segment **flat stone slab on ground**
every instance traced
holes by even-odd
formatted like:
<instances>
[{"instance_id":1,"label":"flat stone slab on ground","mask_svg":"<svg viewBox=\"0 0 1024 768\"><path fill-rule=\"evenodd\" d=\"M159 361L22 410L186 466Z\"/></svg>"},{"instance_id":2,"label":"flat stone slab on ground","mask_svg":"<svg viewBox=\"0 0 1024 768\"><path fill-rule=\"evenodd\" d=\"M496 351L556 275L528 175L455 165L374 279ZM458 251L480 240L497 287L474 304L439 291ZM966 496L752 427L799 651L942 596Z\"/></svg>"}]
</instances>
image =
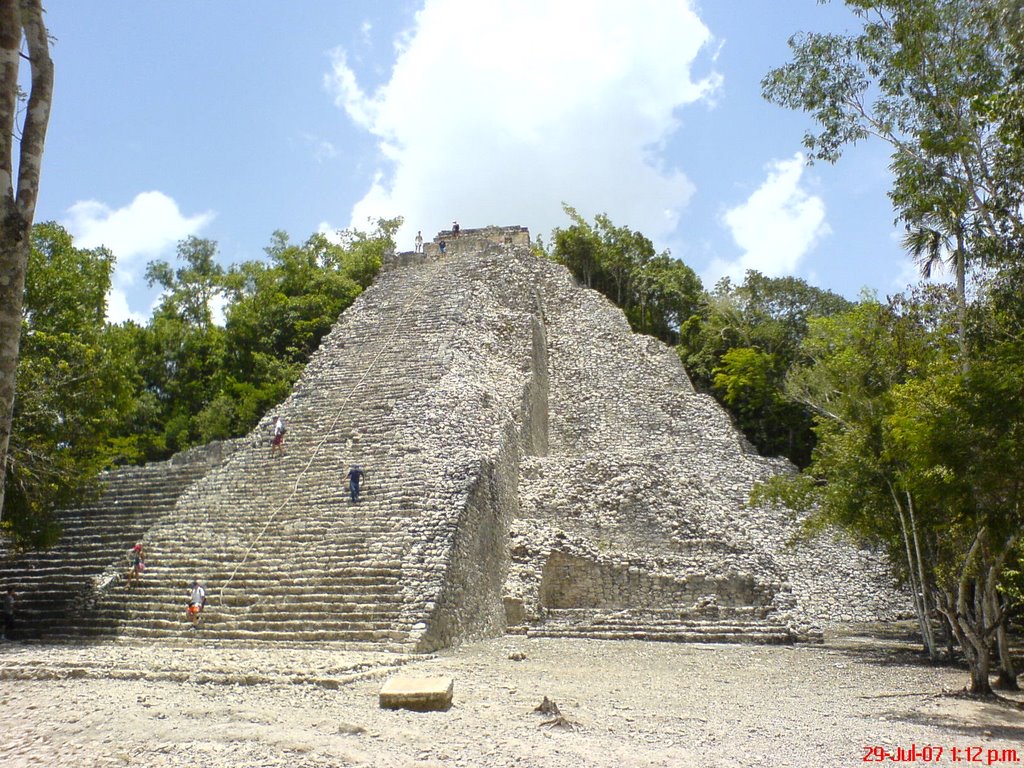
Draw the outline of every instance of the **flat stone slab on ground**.
<instances>
[{"instance_id":1,"label":"flat stone slab on ground","mask_svg":"<svg viewBox=\"0 0 1024 768\"><path fill-rule=\"evenodd\" d=\"M453 697L454 679L449 677L431 677L421 678L398 676L389 679L381 689L379 696L379 707L393 709L402 708L423 711L448 709L451 705Z\"/></svg>"}]
</instances>

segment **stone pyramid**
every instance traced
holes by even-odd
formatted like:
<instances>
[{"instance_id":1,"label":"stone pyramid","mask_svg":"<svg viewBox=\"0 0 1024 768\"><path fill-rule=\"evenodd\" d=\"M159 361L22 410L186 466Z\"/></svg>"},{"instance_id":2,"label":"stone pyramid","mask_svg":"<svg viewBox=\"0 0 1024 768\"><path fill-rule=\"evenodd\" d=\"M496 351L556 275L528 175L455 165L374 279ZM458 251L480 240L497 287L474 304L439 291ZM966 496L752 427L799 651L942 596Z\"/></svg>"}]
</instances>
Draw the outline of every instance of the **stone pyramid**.
<instances>
[{"instance_id":1,"label":"stone pyramid","mask_svg":"<svg viewBox=\"0 0 1024 768\"><path fill-rule=\"evenodd\" d=\"M695 392L672 349L631 332L622 313L597 293L577 286L564 268L532 255L526 229L509 227L442 233L419 254L394 254L376 281L340 319L314 356L291 395L246 438L218 451L205 474L168 504L149 506L143 538L151 564L141 586L128 592L116 577L121 556L140 532L108 517L103 522L107 556L78 557L88 536L88 514L66 512L84 521L54 557L49 579L35 579L13 553L0 553L0 577L22 584L26 623L53 637L106 632L133 637L180 636L188 631L183 609L193 577L205 582L211 599L201 630L204 636L269 641L345 641L427 650L507 631L543 636L773 642L812 638L830 621L893 619L909 609L881 558L833 536L792 543L798 527L785 510L751 509L744 504L753 482L792 469L783 461L757 456L713 399ZM75 591L33 606L33 596L78 566ZM269 455L270 418L277 413L289 424L284 456ZM349 501L345 476L354 463L366 470L365 494L358 504ZM105 508L117 507L121 485L114 473Z\"/></svg>"}]
</instances>

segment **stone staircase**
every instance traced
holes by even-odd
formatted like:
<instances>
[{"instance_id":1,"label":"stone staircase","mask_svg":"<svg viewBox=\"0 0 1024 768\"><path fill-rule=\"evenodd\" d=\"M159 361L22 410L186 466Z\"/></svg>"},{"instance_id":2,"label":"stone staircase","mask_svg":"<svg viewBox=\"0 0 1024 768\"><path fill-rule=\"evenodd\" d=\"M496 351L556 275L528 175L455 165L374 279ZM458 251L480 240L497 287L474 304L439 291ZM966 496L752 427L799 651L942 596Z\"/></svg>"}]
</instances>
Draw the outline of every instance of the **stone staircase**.
<instances>
[{"instance_id":1,"label":"stone staircase","mask_svg":"<svg viewBox=\"0 0 1024 768\"><path fill-rule=\"evenodd\" d=\"M487 284L472 280L473 262L425 259L414 267L383 273L324 340L292 394L275 410L289 425L282 457L269 454L270 414L224 465L182 494L173 513L146 531L147 571L135 590L113 585L71 615L59 631L71 635L116 635L138 638L179 637L193 632L184 612L191 581L200 578L210 599L198 632L211 639L317 641L384 644L396 648L428 648L449 642L447 632L471 635L472 620L451 617L453 600L446 592L460 579L456 553L473 545L476 488L489 486L491 457L501 454L519 427L506 402L520 396L525 374L520 359L501 362L503 353L521 355L520 344L503 345L493 334L509 335L508 323L522 323L521 315L490 316ZM354 462L366 470L362 499L351 503L345 475ZM500 574L495 573L487 610L500 616ZM476 250L488 252L496 269L502 249L482 242ZM482 343L496 348L493 357L475 355ZM500 555L483 569L501 569ZM493 532L500 543L507 520ZM479 622L492 635L494 619Z\"/></svg>"},{"instance_id":2,"label":"stone staircase","mask_svg":"<svg viewBox=\"0 0 1024 768\"><path fill-rule=\"evenodd\" d=\"M18 637L25 638L59 636L65 632L68 616L80 610L83 604L103 583L119 584L128 569L127 552L161 518L170 513L182 492L223 460L234 448L233 443L216 443L209 446L180 454L167 461L152 463L143 467L127 467L105 473L101 478L103 491L96 500L77 508L57 511L56 518L63 532L60 542L51 550L39 552L18 552L0 548L0 584L16 586L17 594Z\"/></svg>"},{"instance_id":3,"label":"stone staircase","mask_svg":"<svg viewBox=\"0 0 1024 768\"><path fill-rule=\"evenodd\" d=\"M584 609L549 609L543 623L525 630L528 637L622 640L626 639L669 642L791 644L796 638L792 627L781 621L768 610L751 607L725 609L716 607L712 609L670 610L638 612L628 611L596 611ZM813 633L799 638L805 640L820 639L820 634Z\"/></svg>"},{"instance_id":4,"label":"stone staircase","mask_svg":"<svg viewBox=\"0 0 1024 768\"><path fill-rule=\"evenodd\" d=\"M351 323L343 320L326 339L293 394L277 409L288 425L284 456L269 456L268 427L261 425L250 445L180 500L174 519L156 527L145 537L151 562L140 590L110 596L77 621L82 629L116 626L121 635L149 638L178 635L189 630L184 611L191 581L198 576L208 589L209 603L199 631L215 638L406 643L412 626L403 616L402 561L410 543L401 523L426 496L425 481L410 477L407 457L391 448L397 439L395 414L444 374L443 338L451 333L450 317L458 311L458 294L443 291L445 267L434 262L400 280L381 279ZM350 503L346 478L349 465L358 461L367 471L364 494L359 504Z\"/></svg>"}]
</instances>

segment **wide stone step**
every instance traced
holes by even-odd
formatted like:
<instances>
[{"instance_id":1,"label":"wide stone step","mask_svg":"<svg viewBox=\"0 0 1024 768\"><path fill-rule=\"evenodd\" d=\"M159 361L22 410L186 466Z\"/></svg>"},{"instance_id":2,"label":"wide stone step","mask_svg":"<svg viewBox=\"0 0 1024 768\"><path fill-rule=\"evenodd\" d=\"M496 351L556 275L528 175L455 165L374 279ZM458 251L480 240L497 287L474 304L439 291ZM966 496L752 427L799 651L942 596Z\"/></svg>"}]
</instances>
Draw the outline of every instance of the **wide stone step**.
<instances>
[{"instance_id":1,"label":"wide stone step","mask_svg":"<svg viewBox=\"0 0 1024 768\"><path fill-rule=\"evenodd\" d=\"M752 628L740 631L716 630L710 627L702 630L661 630L650 628L620 629L616 630L566 626L564 627L531 627L527 628L527 636L533 638L565 638L611 640L638 640L674 642L785 644L794 642L796 638L789 632L783 629L770 630L766 629L755 630Z\"/></svg>"},{"instance_id":2,"label":"wide stone step","mask_svg":"<svg viewBox=\"0 0 1024 768\"><path fill-rule=\"evenodd\" d=\"M394 628L400 620L402 606L398 604L387 606L352 606L347 610L340 606L316 606L295 610L289 608L260 610L248 610L210 604L206 608L205 617L208 623L240 622L270 627L286 626L292 630L307 622L314 622L322 627L331 626L352 629L369 626ZM65 616L60 622L48 617L31 626L50 633L60 629L99 629L124 625L153 626L157 627L174 625L186 619L186 603L182 602L142 611L99 609L72 616Z\"/></svg>"},{"instance_id":3,"label":"wide stone step","mask_svg":"<svg viewBox=\"0 0 1024 768\"><path fill-rule=\"evenodd\" d=\"M223 595L215 590L208 591L208 601L241 608L264 604L279 604L284 602L305 607L320 605L382 605L401 602L403 593L398 589L347 589L342 585L326 590L295 593L287 590L265 591L226 591ZM102 602L98 607L123 605L134 611L142 611L155 607L162 608L169 605L175 605L187 600L189 592L182 590L161 590L129 596L114 596Z\"/></svg>"},{"instance_id":4,"label":"wide stone step","mask_svg":"<svg viewBox=\"0 0 1024 768\"><path fill-rule=\"evenodd\" d=\"M266 600L250 604L241 604L215 601L210 603L219 613L237 615L266 615L271 616L296 614L344 616L368 618L400 611L404 602L398 599L367 601L354 596L350 599L340 598L329 600L300 602L286 600ZM184 610L187 600L181 599L176 601L156 602L122 608L116 607L98 607L91 612L93 616L112 618L121 616L135 620L144 620L148 618L158 618Z\"/></svg>"},{"instance_id":5,"label":"wide stone step","mask_svg":"<svg viewBox=\"0 0 1024 768\"><path fill-rule=\"evenodd\" d=\"M570 608L548 609L543 621L517 629L531 637L553 637L605 639L633 639L678 642L744 642L768 644L820 639L812 633L805 633L798 637L782 617L769 605L735 605L702 604L668 609L630 609L612 610L589 608Z\"/></svg>"},{"instance_id":6,"label":"wide stone step","mask_svg":"<svg viewBox=\"0 0 1024 768\"><path fill-rule=\"evenodd\" d=\"M362 577L386 578L402 572L401 565L391 560L379 561L366 557L354 560L342 559L322 559L313 564L303 564L288 560L266 558L254 558L236 565L200 561L167 563L163 557L158 565L149 564L144 574L152 580L175 581L184 579L190 582L195 578L207 581L221 583L243 581L250 583L304 584L336 581L340 579Z\"/></svg>"},{"instance_id":7,"label":"wide stone step","mask_svg":"<svg viewBox=\"0 0 1024 768\"><path fill-rule=\"evenodd\" d=\"M403 598L400 592L389 593L350 591L337 589L327 593L313 593L294 597L287 592L269 593L227 593L222 596L216 592L208 593L208 604L223 606L227 610L251 610L259 606L273 606L275 611L290 605L307 611L322 607L328 610L375 611L388 606L401 605ZM189 595L182 590L138 597L120 599L116 597L102 601L91 607L91 611L113 613L127 611L136 615L165 611L187 603Z\"/></svg>"},{"instance_id":8,"label":"wide stone step","mask_svg":"<svg viewBox=\"0 0 1024 768\"><path fill-rule=\"evenodd\" d=\"M138 625L125 625L120 632L127 637L156 639L187 636L191 633L204 639L245 640L268 642L280 641L293 642L334 642L403 643L408 640L408 633L402 631L385 629L337 630L327 629L308 629L292 631L264 630L255 625L251 627L226 627L222 628L201 624L199 629L194 630L185 622L166 628L154 628Z\"/></svg>"}]
</instances>

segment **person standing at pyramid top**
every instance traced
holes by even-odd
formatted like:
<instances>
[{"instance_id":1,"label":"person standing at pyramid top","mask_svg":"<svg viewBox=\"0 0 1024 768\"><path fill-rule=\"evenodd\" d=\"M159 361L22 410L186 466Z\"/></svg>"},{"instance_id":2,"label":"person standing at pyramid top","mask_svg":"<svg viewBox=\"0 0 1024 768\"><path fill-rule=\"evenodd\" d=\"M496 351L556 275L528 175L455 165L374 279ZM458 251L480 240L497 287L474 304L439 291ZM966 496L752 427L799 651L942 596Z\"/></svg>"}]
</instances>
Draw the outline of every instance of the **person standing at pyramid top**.
<instances>
[{"instance_id":1,"label":"person standing at pyramid top","mask_svg":"<svg viewBox=\"0 0 1024 768\"><path fill-rule=\"evenodd\" d=\"M414 242L414 253L423 253L423 239L421 231L418 231Z\"/></svg>"},{"instance_id":2,"label":"person standing at pyramid top","mask_svg":"<svg viewBox=\"0 0 1024 768\"><path fill-rule=\"evenodd\" d=\"M452 229L452 233L454 237L458 237L460 230L460 226L457 221L453 221Z\"/></svg>"}]
</instances>

